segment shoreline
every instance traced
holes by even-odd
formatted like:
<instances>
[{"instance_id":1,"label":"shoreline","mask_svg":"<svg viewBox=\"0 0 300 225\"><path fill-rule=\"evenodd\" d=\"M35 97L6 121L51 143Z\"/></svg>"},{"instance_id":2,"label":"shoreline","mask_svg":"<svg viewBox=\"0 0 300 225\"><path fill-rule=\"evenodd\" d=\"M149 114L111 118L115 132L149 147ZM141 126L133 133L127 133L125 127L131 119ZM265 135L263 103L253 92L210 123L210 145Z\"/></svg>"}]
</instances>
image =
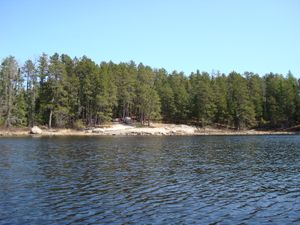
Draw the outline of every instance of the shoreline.
<instances>
[{"instance_id":1,"label":"shoreline","mask_svg":"<svg viewBox=\"0 0 300 225\"><path fill-rule=\"evenodd\" d=\"M243 136L266 135L289 135L298 134L298 132L282 131L274 131L272 130L268 131L250 130L242 130L238 131L226 129L220 129L208 127L202 128L198 128L194 126L185 125L167 124L158 124L153 124L149 127L142 127L130 125L120 124L114 124L110 126L101 128L93 128L81 130L71 129L43 129L41 134L31 134L29 128L20 128L4 129L0 129L0 137L17 137L36 136L40 137L49 136Z\"/></svg>"}]
</instances>

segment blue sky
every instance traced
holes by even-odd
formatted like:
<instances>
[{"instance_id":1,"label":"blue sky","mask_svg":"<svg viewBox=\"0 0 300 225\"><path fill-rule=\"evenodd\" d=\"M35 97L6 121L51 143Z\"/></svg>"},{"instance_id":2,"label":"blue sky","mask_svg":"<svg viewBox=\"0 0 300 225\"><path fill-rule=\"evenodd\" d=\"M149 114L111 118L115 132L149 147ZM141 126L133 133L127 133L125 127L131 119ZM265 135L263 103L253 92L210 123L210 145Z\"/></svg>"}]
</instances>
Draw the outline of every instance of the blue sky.
<instances>
[{"instance_id":1,"label":"blue sky","mask_svg":"<svg viewBox=\"0 0 300 225\"><path fill-rule=\"evenodd\" d=\"M43 52L50 55L56 52L68 54L72 57L86 55L98 63L102 61L127 62L131 60L149 65L156 68L165 67L169 72L173 70L182 71L188 74L196 69L209 72L218 70L227 73L233 70L240 72L249 71L263 75L270 71L285 74L290 70L296 77L300 77L300 1L295 0L167 0L44 0L0 0L0 19L1 23L0 34L0 59L13 54L22 64L27 58L35 59Z\"/></svg>"}]
</instances>

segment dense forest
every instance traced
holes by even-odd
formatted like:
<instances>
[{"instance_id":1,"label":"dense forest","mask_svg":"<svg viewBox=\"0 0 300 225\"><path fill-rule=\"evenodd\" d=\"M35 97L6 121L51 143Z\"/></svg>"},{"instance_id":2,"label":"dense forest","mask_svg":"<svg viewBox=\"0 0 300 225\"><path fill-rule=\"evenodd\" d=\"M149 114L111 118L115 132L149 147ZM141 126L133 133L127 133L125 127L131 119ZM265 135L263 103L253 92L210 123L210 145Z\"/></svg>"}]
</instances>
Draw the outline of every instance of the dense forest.
<instances>
[{"instance_id":1,"label":"dense forest","mask_svg":"<svg viewBox=\"0 0 300 225\"><path fill-rule=\"evenodd\" d=\"M238 129L251 128L283 128L292 126L300 123L300 83L289 71L287 75L269 73L262 76L249 72L242 74L234 72L227 74L216 73L212 74L205 72L195 71L189 75L175 71L169 73L164 69L156 69L140 64L136 65L133 61L126 63L101 62L97 64L86 56L72 59L66 54L56 54L49 56L43 53L36 61L28 60L21 66L14 57L10 56L2 60L0 71L0 127L19 127L41 125L52 127L61 127L80 128L99 125L109 122L116 118L130 117L139 122L148 124L148 121L161 121L171 123L185 123L203 126L211 125Z\"/></svg>"}]
</instances>

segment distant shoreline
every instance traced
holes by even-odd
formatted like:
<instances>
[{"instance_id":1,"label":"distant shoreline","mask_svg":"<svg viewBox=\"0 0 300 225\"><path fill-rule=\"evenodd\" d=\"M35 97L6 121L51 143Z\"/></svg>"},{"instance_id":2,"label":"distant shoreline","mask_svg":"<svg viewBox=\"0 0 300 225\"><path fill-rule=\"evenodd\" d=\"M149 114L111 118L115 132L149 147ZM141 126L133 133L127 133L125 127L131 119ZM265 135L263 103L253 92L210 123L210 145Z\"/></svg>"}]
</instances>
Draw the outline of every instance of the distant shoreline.
<instances>
[{"instance_id":1,"label":"distant shoreline","mask_svg":"<svg viewBox=\"0 0 300 225\"><path fill-rule=\"evenodd\" d=\"M32 136L239 136L243 135L247 136L256 135L288 135L297 134L297 132L281 131L273 131L243 130L237 131L226 129L218 129L209 127L203 128L198 128L194 126L169 124L161 124L157 123L149 127L143 127L120 124L111 125L107 127L101 128L93 128L81 130L71 129L42 129L42 134L31 134L29 128L20 128L4 129L0 129L0 137L9 137Z\"/></svg>"}]
</instances>

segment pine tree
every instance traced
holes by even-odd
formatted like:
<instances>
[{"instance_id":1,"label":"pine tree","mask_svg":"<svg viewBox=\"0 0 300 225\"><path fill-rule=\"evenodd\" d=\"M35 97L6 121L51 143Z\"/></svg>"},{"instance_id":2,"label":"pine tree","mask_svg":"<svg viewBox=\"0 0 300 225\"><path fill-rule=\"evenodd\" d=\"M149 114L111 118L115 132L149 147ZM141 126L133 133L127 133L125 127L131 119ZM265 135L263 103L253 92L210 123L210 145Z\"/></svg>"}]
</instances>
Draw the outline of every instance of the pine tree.
<instances>
[{"instance_id":1,"label":"pine tree","mask_svg":"<svg viewBox=\"0 0 300 225\"><path fill-rule=\"evenodd\" d=\"M251 101L254 107L256 120L257 122L263 125L263 81L259 76L259 75L248 72L245 72L244 74L247 80L250 98Z\"/></svg>"},{"instance_id":2,"label":"pine tree","mask_svg":"<svg viewBox=\"0 0 300 225\"><path fill-rule=\"evenodd\" d=\"M9 56L3 60L2 65L1 63L0 78L0 115L1 119L0 122L4 123L4 127L10 127L14 125L22 125L26 121L24 113L18 114L24 105L20 105L21 101L21 96L23 96L22 90L23 86L22 87L23 79L22 81L20 70L17 62L13 56Z\"/></svg>"},{"instance_id":3,"label":"pine tree","mask_svg":"<svg viewBox=\"0 0 300 225\"><path fill-rule=\"evenodd\" d=\"M64 65L66 71L67 77L66 75L66 80L64 83L65 89L67 93L67 103L69 110L68 121L66 122L68 126L73 127L77 125L83 126L82 122L80 118L79 107L80 109L79 91L80 83L79 85L79 80L78 76L76 76L75 72L75 68L77 60L76 57L73 61L68 55L64 54L62 55L61 56L61 61Z\"/></svg>"},{"instance_id":4,"label":"pine tree","mask_svg":"<svg viewBox=\"0 0 300 225\"><path fill-rule=\"evenodd\" d=\"M175 122L185 122L190 114L190 97L188 91L189 82L186 76L182 73L177 73L175 70L169 77L169 82L174 94L174 102L175 108L173 113L172 111L172 120Z\"/></svg>"},{"instance_id":5,"label":"pine tree","mask_svg":"<svg viewBox=\"0 0 300 225\"><path fill-rule=\"evenodd\" d=\"M171 122L173 113L175 110L174 93L169 82L167 71L164 69L160 69L155 72L155 80L154 85L155 89L158 93L161 104L161 115L163 120L169 122Z\"/></svg>"},{"instance_id":6,"label":"pine tree","mask_svg":"<svg viewBox=\"0 0 300 225\"><path fill-rule=\"evenodd\" d=\"M97 77L98 69L98 68L95 62L85 56L84 55L76 64L75 69L75 73L79 80L79 112L80 118L85 121L85 124L90 125L96 124L93 118L95 114L95 110L92 102L94 98L93 93L93 85L94 81L93 79L96 75Z\"/></svg>"},{"instance_id":7,"label":"pine tree","mask_svg":"<svg viewBox=\"0 0 300 225\"><path fill-rule=\"evenodd\" d=\"M47 107L49 111L49 116L48 125L51 129L53 120L54 118L56 126L61 127L65 126L65 125L68 120L69 112L69 108L67 99L66 82L66 72L64 64L60 60L60 56L56 53L50 57L49 72L48 78L46 84L48 96L49 101L48 102Z\"/></svg>"},{"instance_id":8,"label":"pine tree","mask_svg":"<svg viewBox=\"0 0 300 225\"><path fill-rule=\"evenodd\" d=\"M96 108L96 123L103 123L108 122L112 120L113 112L113 107L115 107L117 103L116 91L116 87L112 81L112 76L110 76L110 72L109 65L103 62L100 66L98 75L95 77L94 88L94 92L95 98L94 100Z\"/></svg>"},{"instance_id":9,"label":"pine tree","mask_svg":"<svg viewBox=\"0 0 300 225\"><path fill-rule=\"evenodd\" d=\"M296 87L296 91L295 104L295 110L296 108L295 115L295 124L300 124L300 79L298 79Z\"/></svg>"},{"instance_id":10,"label":"pine tree","mask_svg":"<svg viewBox=\"0 0 300 225\"><path fill-rule=\"evenodd\" d=\"M270 73L271 74L266 74L264 78L265 82L265 99L266 97L265 104L265 120L269 122L271 127L282 127L286 118L284 114L284 93L283 95L284 89L284 78L282 75Z\"/></svg>"},{"instance_id":11,"label":"pine tree","mask_svg":"<svg viewBox=\"0 0 300 225\"><path fill-rule=\"evenodd\" d=\"M228 105L229 113L232 122L236 129L241 129L245 127L252 127L255 123L255 111L253 103L251 101L246 79L239 74L235 72L231 72L228 76Z\"/></svg>"},{"instance_id":12,"label":"pine tree","mask_svg":"<svg viewBox=\"0 0 300 225\"><path fill-rule=\"evenodd\" d=\"M284 100L283 101L284 113L286 117L286 119L285 126L288 127L294 125L296 120L295 116L296 112L297 98L297 81L296 79L291 72L292 71L289 71L284 81L283 88L283 96Z\"/></svg>"},{"instance_id":13,"label":"pine tree","mask_svg":"<svg viewBox=\"0 0 300 225\"><path fill-rule=\"evenodd\" d=\"M134 102L136 82L137 70L136 66L134 62L130 62L129 64L123 63L119 64L116 71L115 72L115 80L117 88L117 98L119 108L118 109L118 116L123 118L123 119L128 116L132 116L132 114L134 110Z\"/></svg>"},{"instance_id":14,"label":"pine tree","mask_svg":"<svg viewBox=\"0 0 300 225\"><path fill-rule=\"evenodd\" d=\"M215 111L216 107L214 101L214 95L212 87L212 83L210 77L208 73L204 73L200 74L198 70L196 74L192 74L190 78L191 86L191 92L192 104L193 114L197 119L197 121L201 123L202 127L204 127L207 123L211 123L214 116Z\"/></svg>"},{"instance_id":15,"label":"pine tree","mask_svg":"<svg viewBox=\"0 0 300 225\"><path fill-rule=\"evenodd\" d=\"M22 69L26 82L26 95L27 115L28 125L32 127L33 126L35 125L36 121L36 101L38 97L38 89L39 91L38 82L38 78L36 69L34 64L31 60L27 60L24 65Z\"/></svg>"},{"instance_id":16,"label":"pine tree","mask_svg":"<svg viewBox=\"0 0 300 225\"><path fill-rule=\"evenodd\" d=\"M49 96L48 89L46 83L49 72L49 61L48 56L44 53L39 57L38 62L37 69L37 73L39 84L39 88L37 92L37 96L35 108L36 110L36 122L39 124L43 125L47 124L48 120L48 110L47 105L49 100Z\"/></svg>"},{"instance_id":17,"label":"pine tree","mask_svg":"<svg viewBox=\"0 0 300 225\"><path fill-rule=\"evenodd\" d=\"M214 119L214 122L224 125L228 125L229 121L229 112L227 99L228 91L227 82L227 78L224 73L223 75L218 74L213 80L213 87L214 97L215 95L214 101L216 108Z\"/></svg>"},{"instance_id":18,"label":"pine tree","mask_svg":"<svg viewBox=\"0 0 300 225\"><path fill-rule=\"evenodd\" d=\"M158 95L155 89L154 88L154 82L155 76L151 68L150 67L139 64L138 68L138 72L136 84L136 100L135 100L140 120L143 125L146 120L148 121L148 125L150 125L150 120L155 119L160 119L160 100Z\"/></svg>"},{"instance_id":19,"label":"pine tree","mask_svg":"<svg viewBox=\"0 0 300 225\"><path fill-rule=\"evenodd\" d=\"M22 127L28 125L28 115L27 117L28 109L26 99L26 93L24 89L25 88L19 88L17 92L16 100L15 102L16 106L13 110L13 115L15 115L16 121L16 122L14 125Z\"/></svg>"},{"instance_id":20,"label":"pine tree","mask_svg":"<svg viewBox=\"0 0 300 225\"><path fill-rule=\"evenodd\" d=\"M161 119L165 122L186 123L197 120L202 126L212 123L234 126L238 129L247 128L255 126L262 127L269 125L270 128L286 128L300 123L300 83L289 70L287 76L270 73L261 78L257 73L245 72L242 76L234 71L228 75L222 74L211 76L207 73L197 71L188 77L175 71L170 74L164 69L155 69L141 64L137 65L133 62L116 64L111 62L98 64L85 56L72 59L66 54L60 55L56 53L50 57L43 53L39 58L36 65L32 60L26 60L21 71L15 58L11 56L3 59L0 70L0 125L8 127L19 126L47 125L51 127L65 127L95 125L111 121L113 117L125 117L129 116L139 120L143 123Z\"/></svg>"}]
</instances>

